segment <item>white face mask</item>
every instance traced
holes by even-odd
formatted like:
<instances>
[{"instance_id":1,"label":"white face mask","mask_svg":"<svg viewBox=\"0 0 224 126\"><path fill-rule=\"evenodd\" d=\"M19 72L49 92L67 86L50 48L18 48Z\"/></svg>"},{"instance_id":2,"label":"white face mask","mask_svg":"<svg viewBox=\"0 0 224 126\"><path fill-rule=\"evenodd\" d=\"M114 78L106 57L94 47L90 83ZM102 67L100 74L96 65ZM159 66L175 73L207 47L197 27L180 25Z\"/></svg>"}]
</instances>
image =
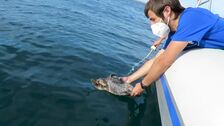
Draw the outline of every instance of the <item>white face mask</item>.
<instances>
[{"instance_id":1,"label":"white face mask","mask_svg":"<svg viewBox=\"0 0 224 126\"><path fill-rule=\"evenodd\" d=\"M152 25L151 26L151 27L153 34L159 37L165 37L167 34L168 36L168 34L170 31L170 29L168 25L167 25L169 22L169 17L168 20L167 24L163 23L161 19L160 22L156 23Z\"/></svg>"}]
</instances>

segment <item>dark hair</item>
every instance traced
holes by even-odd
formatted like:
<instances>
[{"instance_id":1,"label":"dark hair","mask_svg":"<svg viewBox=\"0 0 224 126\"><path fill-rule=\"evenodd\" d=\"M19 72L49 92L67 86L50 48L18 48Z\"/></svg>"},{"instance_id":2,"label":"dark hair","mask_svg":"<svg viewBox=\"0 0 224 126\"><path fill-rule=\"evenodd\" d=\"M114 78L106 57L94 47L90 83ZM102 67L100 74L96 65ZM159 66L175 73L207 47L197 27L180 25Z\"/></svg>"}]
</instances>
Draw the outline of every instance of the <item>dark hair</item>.
<instances>
[{"instance_id":1,"label":"dark hair","mask_svg":"<svg viewBox=\"0 0 224 126\"><path fill-rule=\"evenodd\" d=\"M164 18L163 13L163 11L166 6L170 6L171 10L175 13L175 19L183 12L185 8L180 4L179 0L150 0L146 3L144 11L146 17L149 18L148 13L149 10L153 11L156 15L162 18Z\"/></svg>"}]
</instances>

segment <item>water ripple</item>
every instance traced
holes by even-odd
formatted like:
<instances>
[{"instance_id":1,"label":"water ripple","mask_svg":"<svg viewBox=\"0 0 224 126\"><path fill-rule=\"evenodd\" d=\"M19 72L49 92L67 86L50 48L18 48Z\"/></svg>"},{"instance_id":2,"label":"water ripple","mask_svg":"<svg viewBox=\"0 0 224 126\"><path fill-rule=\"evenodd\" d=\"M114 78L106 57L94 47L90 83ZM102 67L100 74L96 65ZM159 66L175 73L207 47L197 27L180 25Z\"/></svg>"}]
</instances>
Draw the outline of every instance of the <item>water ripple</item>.
<instances>
[{"instance_id":1,"label":"water ripple","mask_svg":"<svg viewBox=\"0 0 224 126\"><path fill-rule=\"evenodd\" d=\"M118 126L148 124L148 122L153 122L148 125L160 125L158 110L156 106L156 97L155 92L151 92L150 96L144 97L145 102L137 105L134 99L116 97L105 92L95 90L89 80L93 78L105 77L112 73L116 73L121 76L125 76L133 64L146 55L149 46L154 38L150 33L149 29L145 29L148 25L143 13L144 5L135 1L127 0L118 1L110 0L78 0L74 1L70 0L38 0L34 1L26 0L6 0L1 2L0 7L0 102L0 125L7 126L17 125L20 126L45 125L63 126L74 125L78 126L89 125L114 125ZM147 103L147 97L151 104L148 111L144 107ZM143 119L145 109L148 114L146 122Z\"/></svg>"}]
</instances>

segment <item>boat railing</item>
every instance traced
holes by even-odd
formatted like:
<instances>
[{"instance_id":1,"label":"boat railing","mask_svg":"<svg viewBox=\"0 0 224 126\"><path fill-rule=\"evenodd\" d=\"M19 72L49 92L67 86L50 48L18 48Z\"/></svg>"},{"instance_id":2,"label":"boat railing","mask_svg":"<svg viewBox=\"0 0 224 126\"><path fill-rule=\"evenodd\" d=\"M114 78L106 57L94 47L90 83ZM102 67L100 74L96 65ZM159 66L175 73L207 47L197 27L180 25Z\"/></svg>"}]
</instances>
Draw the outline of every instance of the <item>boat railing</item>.
<instances>
[{"instance_id":1,"label":"boat railing","mask_svg":"<svg viewBox=\"0 0 224 126\"><path fill-rule=\"evenodd\" d=\"M197 0L196 8L197 7L199 7L207 3L208 4L208 8L211 12L212 0Z\"/></svg>"}]
</instances>

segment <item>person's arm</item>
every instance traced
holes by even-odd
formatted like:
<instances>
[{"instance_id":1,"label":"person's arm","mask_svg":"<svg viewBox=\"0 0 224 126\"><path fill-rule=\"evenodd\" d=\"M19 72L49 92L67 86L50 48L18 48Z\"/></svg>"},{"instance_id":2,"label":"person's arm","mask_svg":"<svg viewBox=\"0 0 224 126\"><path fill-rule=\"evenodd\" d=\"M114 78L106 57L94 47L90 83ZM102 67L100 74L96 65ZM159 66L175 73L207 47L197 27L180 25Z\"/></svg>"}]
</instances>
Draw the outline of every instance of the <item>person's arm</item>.
<instances>
[{"instance_id":1,"label":"person's arm","mask_svg":"<svg viewBox=\"0 0 224 126\"><path fill-rule=\"evenodd\" d=\"M140 68L134 73L133 74L128 76L129 77L122 77L122 80L126 82L127 83L131 83L136 80L146 75L153 63L155 58L159 56L164 51L163 49L159 51L156 56L148 61ZM155 41L152 45L153 46L158 47L163 40L166 39L167 36L163 37L161 37Z\"/></svg>"},{"instance_id":2,"label":"person's arm","mask_svg":"<svg viewBox=\"0 0 224 126\"><path fill-rule=\"evenodd\" d=\"M174 41L170 43L164 52L155 59L152 65L144 79L142 80L142 84L145 86L149 86L149 85L160 77L174 62L179 54L181 53L183 49L187 46L188 42L178 42ZM143 90L140 83L137 83L131 94L131 96L135 96L138 95L143 92Z\"/></svg>"},{"instance_id":3,"label":"person's arm","mask_svg":"<svg viewBox=\"0 0 224 126\"><path fill-rule=\"evenodd\" d=\"M148 61L135 72L129 76L128 76L126 81L127 83L131 83L136 80L146 75L151 67L156 57L157 57L163 53L164 51L165 50L160 50L155 57L151 59Z\"/></svg>"},{"instance_id":4,"label":"person's arm","mask_svg":"<svg viewBox=\"0 0 224 126\"><path fill-rule=\"evenodd\" d=\"M187 42L177 42L173 41L175 42L171 42L167 48L162 55L159 56L154 62L146 77L144 78L142 82L147 86L148 86L162 75L173 63L176 59L177 57L187 45L189 43Z\"/></svg>"}]
</instances>

